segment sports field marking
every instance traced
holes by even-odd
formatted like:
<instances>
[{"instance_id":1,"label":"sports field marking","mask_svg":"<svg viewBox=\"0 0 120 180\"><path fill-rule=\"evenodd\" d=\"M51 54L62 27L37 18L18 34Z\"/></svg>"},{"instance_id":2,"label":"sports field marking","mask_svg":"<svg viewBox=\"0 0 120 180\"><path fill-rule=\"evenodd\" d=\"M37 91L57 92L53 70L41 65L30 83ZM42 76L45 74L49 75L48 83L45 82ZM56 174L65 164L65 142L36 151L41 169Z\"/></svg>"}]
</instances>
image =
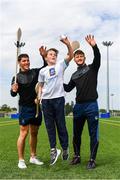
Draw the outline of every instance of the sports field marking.
<instances>
[{"instance_id":1,"label":"sports field marking","mask_svg":"<svg viewBox=\"0 0 120 180\"><path fill-rule=\"evenodd\" d=\"M119 123L120 123L120 121L118 120L112 120L100 119L100 121L112 122Z\"/></svg>"},{"instance_id":2,"label":"sports field marking","mask_svg":"<svg viewBox=\"0 0 120 180\"><path fill-rule=\"evenodd\" d=\"M4 121L0 122L0 124L5 123L14 122L12 121L17 122L19 120L12 120L10 121Z\"/></svg>"},{"instance_id":3,"label":"sports field marking","mask_svg":"<svg viewBox=\"0 0 120 180\"><path fill-rule=\"evenodd\" d=\"M120 127L120 124L110 123L111 122L100 121L100 122L111 125Z\"/></svg>"},{"instance_id":4,"label":"sports field marking","mask_svg":"<svg viewBox=\"0 0 120 180\"><path fill-rule=\"evenodd\" d=\"M10 122L12 123L8 123L0 124L0 127L4 126L15 125L19 123L17 122Z\"/></svg>"}]
</instances>

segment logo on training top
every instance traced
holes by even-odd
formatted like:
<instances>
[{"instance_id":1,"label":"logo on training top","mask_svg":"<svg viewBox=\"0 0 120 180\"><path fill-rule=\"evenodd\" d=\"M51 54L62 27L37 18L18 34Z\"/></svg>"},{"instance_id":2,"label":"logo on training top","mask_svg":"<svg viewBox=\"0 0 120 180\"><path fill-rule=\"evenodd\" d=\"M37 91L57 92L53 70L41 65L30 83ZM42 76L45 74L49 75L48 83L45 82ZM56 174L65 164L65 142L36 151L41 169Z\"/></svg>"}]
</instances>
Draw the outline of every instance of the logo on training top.
<instances>
[{"instance_id":1,"label":"logo on training top","mask_svg":"<svg viewBox=\"0 0 120 180\"><path fill-rule=\"evenodd\" d=\"M95 116L95 120L99 120L99 117L97 116Z\"/></svg>"},{"instance_id":2,"label":"logo on training top","mask_svg":"<svg viewBox=\"0 0 120 180\"><path fill-rule=\"evenodd\" d=\"M49 72L50 76L54 76L56 73L55 72L55 68L51 68L50 70L49 68Z\"/></svg>"}]
</instances>

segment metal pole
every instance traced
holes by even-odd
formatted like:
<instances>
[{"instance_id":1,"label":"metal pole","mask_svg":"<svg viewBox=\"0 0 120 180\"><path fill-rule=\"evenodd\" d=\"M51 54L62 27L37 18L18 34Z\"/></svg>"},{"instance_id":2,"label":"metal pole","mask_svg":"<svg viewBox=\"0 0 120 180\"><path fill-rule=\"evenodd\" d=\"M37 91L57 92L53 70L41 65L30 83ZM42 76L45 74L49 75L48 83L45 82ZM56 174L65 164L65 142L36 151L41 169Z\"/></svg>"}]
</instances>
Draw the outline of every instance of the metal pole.
<instances>
[{"instance_id":1,"label":"metal pole","mask_svg":"<svg viewBox=\"0 0 120 180\"><path fill-rule=\"evenodd\" d=\"M109 108L110 110L109 103L109 46L107 46L107 109L106 110L108 114L109 112Z\"/></svg>"},{"instance_id":2,"label":"metal pole","mask_svg":"<svg viewBox=\"0 0 120 180\"><path fill-rule=\"evenodd\" d=\"M107 47L107 105L106 110L109 115L110 112L109 99L109 46L110 46L114 43L110 41L109 42L105 41L107 42L103 42L102 44Z\"/></svg>"},{"instance_id":3,"label":"metal pole","mask_svg":"<svg viewBox=\"0 0 120 180\"><path fill-rule=\"evenodd\" d=\"M112 116L114 116L114 112L113 103L113 98L114 94L112 92L111 97L111 108Z\"/></svg>"}]
</instances>

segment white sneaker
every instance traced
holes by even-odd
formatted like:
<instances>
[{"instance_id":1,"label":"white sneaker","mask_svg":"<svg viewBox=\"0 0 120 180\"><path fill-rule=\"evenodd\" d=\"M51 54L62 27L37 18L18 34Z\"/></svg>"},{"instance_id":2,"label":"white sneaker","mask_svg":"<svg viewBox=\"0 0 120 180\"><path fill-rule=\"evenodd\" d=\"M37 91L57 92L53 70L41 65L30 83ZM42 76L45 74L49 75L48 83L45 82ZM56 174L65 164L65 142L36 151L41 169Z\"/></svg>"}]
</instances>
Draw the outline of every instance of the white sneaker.
<instances>
[{"instance_id":1,"label":"white sneaker","mask_svg":"<svg viewBox=\"0 0 120 180\"><path fill-rule=\"evenodd\" d=\"M19 160L18 166L20 169L24 169L27 168L27 167L24 160Z\"/></svg>"},{"instance_id":2,"label":"white sneaker","mask_svg":"<svg viewBox=\"0 0 120 180\"><path fill-rule=\"evenodd\" d=\"M36 157L31 157L30 159L30 163L38 165L42 165L45 164L41 161L35 156Z\"/></svg>"},{"instance_id":3,"label":"white sneaker","mask_svg":"<svg viewBox=\"0 0 120 180\"><path fill-rule=\"evenodd\" d=\"M61 152L61 151L62 150L58 149L53 148L52 150L51 148L51 155L50 153L51 156L50 165L54 165L56 162Z\"/></svg>"}]
</instances>

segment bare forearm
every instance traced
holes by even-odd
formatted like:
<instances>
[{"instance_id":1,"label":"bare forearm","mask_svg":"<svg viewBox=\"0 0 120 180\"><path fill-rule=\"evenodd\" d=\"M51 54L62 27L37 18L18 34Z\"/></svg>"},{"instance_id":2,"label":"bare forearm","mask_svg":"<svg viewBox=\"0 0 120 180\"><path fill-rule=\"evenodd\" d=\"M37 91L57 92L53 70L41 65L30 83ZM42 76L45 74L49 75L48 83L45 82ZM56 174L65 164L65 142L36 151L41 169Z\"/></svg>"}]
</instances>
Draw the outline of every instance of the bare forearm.
<instances>
[{"instance_id":1,"label":"bare forearm","mask_svg":"<svg viewBox=\"0 0 120 180\"><path fill-rule=\"evenodd\" d=\"M66 56L66 61L69 62L73 59L73 50L71 45L70 42L67 46L68 50L67 57Z\"/></svg>"},{"instance_id":2,"label":"bare forearm","mask_svg":"<svg viewBox=\"0 0 120 180\"><path fill-rule=\"evenodd\" d=\"M41 100L42 92L43 85L41 84L39 84L38 97L39 100Z\"/></svg>"}]
</instances>

